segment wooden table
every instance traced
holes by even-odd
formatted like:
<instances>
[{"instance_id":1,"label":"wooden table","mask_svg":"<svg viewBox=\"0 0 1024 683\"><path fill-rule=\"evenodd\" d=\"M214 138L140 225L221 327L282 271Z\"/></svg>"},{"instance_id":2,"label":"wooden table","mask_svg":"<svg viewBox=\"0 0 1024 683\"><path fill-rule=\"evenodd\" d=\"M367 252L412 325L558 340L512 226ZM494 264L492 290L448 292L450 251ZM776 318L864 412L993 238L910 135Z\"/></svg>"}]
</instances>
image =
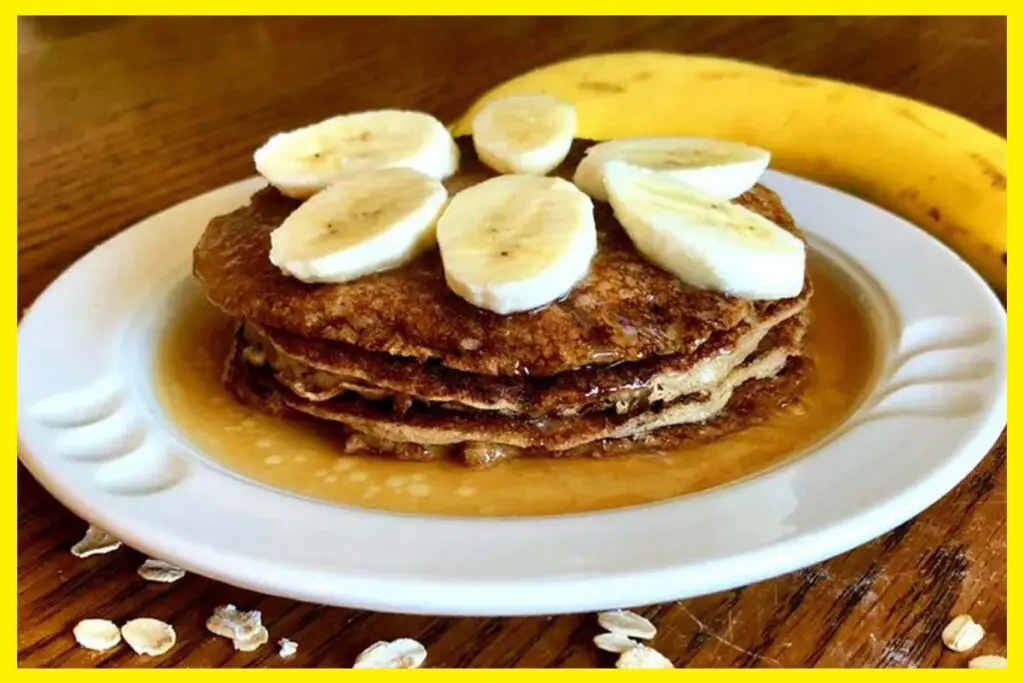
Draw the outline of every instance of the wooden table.
<instances>
[{"instance_id":1,"label":"wooden table","mask_svg":"<svg viewBox=\"0 0 1024 683\"><path fill-rule=\"evenodd\" d=\"M943 106L1006 134L1006 27L1004 19L925 18L543 19L217 19L19 19L19 311L72 262L102 240L160 209L251 174L251 151L273 132L343 111L392 106L427 110L449 121L496 81L558 58L598 51L643 48L722 54L866 84ZM428 647L434 667L610 667L614 657L595 650L590 641L597 631L593 615L504 619L430 618L377 614L311 605L253 594L192 575L171 586L142 582L134 573L142 558L128 550L78 561L67 550L86 528L19 468L19 661L22 666L350 666L356 654L375 640L409 636ZM642 609L661 628L655 644L679 666L963 666L970 656L944 651L938 634L952 616L967 611L989 631L975 653L1006 654L1006 450L1004 437L969 478L927 512L872 543L815 567L725 593ZM125 646L101 656L76 647L70 630L81 617L121 619L146 614L173 622L180 640L174 651L156 660L133 656ZM225 602L262 610L273 637L289 636L301 645L296 658L282 661L269 646L252 654L235 653L228 642L205 633L202 622L214 606Z\"/></svg>"}]
</instances>

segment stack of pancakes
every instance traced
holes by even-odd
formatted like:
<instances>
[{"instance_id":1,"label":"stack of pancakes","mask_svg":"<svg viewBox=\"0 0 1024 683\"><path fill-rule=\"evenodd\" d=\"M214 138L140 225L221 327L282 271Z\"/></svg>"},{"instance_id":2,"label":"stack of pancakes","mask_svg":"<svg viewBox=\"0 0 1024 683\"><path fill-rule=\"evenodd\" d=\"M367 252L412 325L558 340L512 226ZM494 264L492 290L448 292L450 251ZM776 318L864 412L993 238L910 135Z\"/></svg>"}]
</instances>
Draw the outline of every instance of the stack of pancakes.
<instances>
[{"instance_id":1,"label":"stack of pancakes","mask_svg":"<svg viewBox=\"0 0 1024 683\"><path fill-rule=\"evenodd\" d=\"M418 460L454 457L477 467L515 456L595 456L666 448L718 438L757 422L797 398L809 364L801 356L812 287L808 279L798 297L775 301L750 301L692 287L647 261L637 251L605 203L595 204L599 246L588 276L564 298L534 312L500 315L470 305L448 289L436 249L405 266L340 284L307 284L284 275L269 261L270 233L300 204L269 187L254 194L249 205L212 221L194 251L194 271L213 303L240 322L225 372L226 385L241 399L273 411L301 414L338 424L343 451ZM793 221L772 191L758 185L735 201L797 234ZM469 143L460 139L461 172L446 183L451 194L494 174L478 162ZM557 174L569 178L588 142L578 141Z\"/></svg>"}]
</instances>

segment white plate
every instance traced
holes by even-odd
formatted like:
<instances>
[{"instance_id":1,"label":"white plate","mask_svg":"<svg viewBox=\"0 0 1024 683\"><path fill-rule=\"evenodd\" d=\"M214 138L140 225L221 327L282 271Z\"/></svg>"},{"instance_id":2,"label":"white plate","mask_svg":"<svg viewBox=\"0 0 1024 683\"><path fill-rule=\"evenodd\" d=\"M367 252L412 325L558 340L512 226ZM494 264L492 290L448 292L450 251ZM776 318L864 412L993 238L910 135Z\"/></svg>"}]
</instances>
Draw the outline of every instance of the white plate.
<instances>
[{"instance_id":1,"label":"white plate","mask_svg":"<svg viewBox=\"0 0 1024 683\"><path fill-rule=\"evenodd\" d=\"M983 281L954 254L911 224L855 198L800 179L770 172L765 179L808 233L813 248L847 273L876 317L884 364L868 399L842 429L803 457L742 483L662 503L598 513L519 519L464 519L391 514L318 502L270 488L229 473L177 438L151 393L153 346L162 325L161 304L190 273L191 251L209 218L241 206L262 183L251 179L199 197L133 226L88 254L54 282L25 316L18 332L18 409L20 458L43 485L74 512L114 533L128 545L204 575L263 592L315 602L394 612L492 616L586 611L664 601L724 590L806 566L867 542L928 507L970 472L997 438L1006 420L1005 311Z\"/></svg>"}]
</instances>

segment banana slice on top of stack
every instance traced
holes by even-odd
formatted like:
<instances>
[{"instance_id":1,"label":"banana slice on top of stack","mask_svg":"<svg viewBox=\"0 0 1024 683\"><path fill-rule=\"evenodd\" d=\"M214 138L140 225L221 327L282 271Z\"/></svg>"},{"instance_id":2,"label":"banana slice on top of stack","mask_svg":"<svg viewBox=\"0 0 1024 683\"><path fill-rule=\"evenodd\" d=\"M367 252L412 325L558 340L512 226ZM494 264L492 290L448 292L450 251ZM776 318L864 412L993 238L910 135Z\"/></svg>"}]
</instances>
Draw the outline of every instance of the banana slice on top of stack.
<instances>
[{"instance_id":1,"label":"banana slice on top of stack","mask_svg":"<svg viewBox=\"0 0 1024 683\"><path fill-rule=\"evenodd\" d=\"M472 137L475 149L482 162L499 173L545 175L561 164L568 154L575 136L577 121L575 109L569 104L547 95L521 95L494 101L483 108L472 121Z\"/></svg>"},{"instance_id":2,"label":"banana slice on top of stack","mask_svg":"<svg viewBox=\"0 0 1024 683\"><path fill-rule=\"evenodd\" d=\"M610 203L618 220L643 256L692 285L750 298L773 299L797 295L804 284L804 243L767 219L729 201L755 186L769 164L768 151L738 143L692 138L639 138L606 142L590 147L571 182L545 176L565 160L576 133L575 108L545 94L500 99L483 108L472 122L473 142L481 161L503 174L459 192L450 202L441 180L457 172L459 152L447 129L431 115L390 109L340 116L273 137L253 155L259 172L285 195L306 199L271 235L270 260L286 274L311 283L343 282L406 263L437 243L450 289L471 304L501 314L532 310L563 297L586 276L598 245L592 198Z\"/></svg>"},{"instance_id":3,"label":"banana slice on top of stack","mask_svg":"<svg viewBox=\"0 0 1024 683\"><path fill-rule=\"evenodd\" d=\"M385 168L357 173L343 178L300 205L271 235L270 260L285 273L303 281L313 283L345 282L371 273L400 266L434 245L436 221L447 200L447 192L441 182L411 168Z\"/></svg>"},{"instance_id":4,"label":"banana slice on top of stack","mask_svg":"<svg viewBox=\"0 0 1024 683\"><path fill-rule=\"evenodd\" d=\"M588 149L573 178L574 182L590 196L601 201L609 201L603 179L603 167L610 160L624 161L646 172L678 181L719 198L732 199L751 189L767 169L771 156L767 150L735 142L696 138L669 137L623 139L600 143Z\"/></svg>"},{"instance_id":5,"label":"banana slice on top of stack","mask_svg":"<svg viewBox=\"0 0 1024 683\"><path fill-rule=\"evenodd\" d=\"M649 260L694 286L721 291L740 297L754 299L778 299L796 296L803 288L806 256L803 242L768 219L746 208L679 181L667 174L653 172L613 159L603 166L604 184L616 217L640 252Z\"/></svg>"},{"instance_id":6,"label":"banana slice on top of stack","mask_svg":"<svg viewBox=\"0 0 1024 683\"><path fill-rule=\"evenodd\" d=\"M596 252L597 242L593 205L590 199L570 182L558 178L523 175L506 175L493 178L462 191L454 197L438 222L437 237L447 281L453 292L474 305L501 314L531 310L562 297L587 274L590 262Z\"/></svg>"},{"instance_id":7,"label":"banana slice on top of stack","mask_svg":"<svg viewBox=\"0 0 1024 683\"><path fill-rule=\"evenodd\" d=\"M779 299L798 295L804 284L806 254L803 242L762 216L730 201L754 187L770 164L769 151L740 143L707 139L675 137L671 138L638 138L609 141L589 148L574 175L574 182L590 196L610 203L615 215L639 251L652 262L691 285L752 299Z\"/></svg>"},{"instance_id":8,"label":"banana slice on top of stack","mask_svg":"<svg viewBox=\"0 0 1024 683\"><path fill-rule=\"evenodd\" d=\"M398 167L411 168L433 178L444 179L454 174L458 168L459 152L449 132L439 120L425 113L399 110L378 110L338 116L295 130L274 135L253 154L257 171L285 195L301 199L307 198L326 188L346 175L357 172Z\"/></svg>"}]
</instances>

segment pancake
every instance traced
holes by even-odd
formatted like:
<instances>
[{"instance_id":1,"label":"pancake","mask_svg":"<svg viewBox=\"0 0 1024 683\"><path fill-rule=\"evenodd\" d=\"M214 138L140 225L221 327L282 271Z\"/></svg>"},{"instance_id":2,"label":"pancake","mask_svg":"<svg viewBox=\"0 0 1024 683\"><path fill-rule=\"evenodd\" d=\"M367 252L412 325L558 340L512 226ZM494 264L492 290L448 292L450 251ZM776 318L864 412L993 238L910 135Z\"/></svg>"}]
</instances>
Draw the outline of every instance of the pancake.
<instances>
[{"instance_id":1,"label":"pancake","mask_svg":"<svg viewBox=\"0 0 1024 683\"><path fill-rule=\"evenodd\" d=\"M230 316L301 337L342 342L369 351L426 361L477 375L547 377L584 367L639 361L655 356L693 353L712 336L754 319L781 302L755 302L692 287L642 258L605 204L595 203L599 248L588 275L563 299L534 312L501 316L475 307L453 294L446 285L438 251L433 249L408 265L341 284L311 285L283 275L269 260L269 235L298 204L269 187L255 194L249 205L212 221L194 250L193 270L211 301ZM797 234L794 222L773 192L759 185L735 200ZM461 139L462 171L447 183L451 191L494 175L478 162L468 139ZM589 142L578 141L558 173L569 176Z\"/></svg>"},{"instance_id":2,"label":"pancake","mask_svg":"<svg viewBox=\"0 0 1024 683\"><path fill-rule=\"evenodd\" d=\"M751 354L774 326L801 312L810 296L810 287L800 298L764 309L752 322L744 322L730 330L716 332L692 354L675 354L609 366L592 366L544 378L484 377L448 368L436 362L422 362L361 349L344 343L308 339L280 331L247 324L243 328L245 358L256 365L268 364L276 380L306 400L317 402L329 400L349 391L371 400L391 399L400 412L414 401L443 405L447 408L485 410L531 417L577 415L588 411L612 409L624 415L653 402L670 401L687 394L711 389Z\"/></svg>"},{"instance_id":3,"label":"pancake","mask_svg":"<svg viewBox=\"0 0 1024 683\"><path fill-rule=\"evenodd\" d=\"M395 412L390 402L370 401L354 393L347 393L329 401L313 402L300 397L278 384L271 373L242 360L244 337L239 333L236 338L236 348L229 361L226 375L241 373L256 377L256 383L278 388L279 400L289 408L320 419L339 422L371 438L428 445L448 445L472 442L555 451L570 449L598 440L626 438L668 426L704 421L714 416L727 404L735 388L747 381L775 377L791 357L799 354L806 328L806 316L799 315L773 328L750 358L727 374L722 381L709 390L687 395L674 401L650 405L647 410L629 415L620 415L614 412L596 412L569 418L526 419L481 411L457 411L425 405L414 405L399 414Z\"/></svg>"},{"instance_id":4,"label":"pancake","mask_svg":"<svg viewBox=\"0 0 1024 683\"><path fill-rule=\"evenodd\" d=\"M720 411L709 419L644 431L623 437L594 439L576 446L554 451L538 447L520 447L495 442L473 441L439 444L426 444L393 439L352 429L345 422L326 420L337 426L338 452L382 456L403 460L422 461L453 458L473 467L487 467L513 457L602 457L628 455L633 456L693 446L719 439L764 421L778 411L799 402L800 392L812 365L808 359L795 355L788 358L781 370L771 378L752 378L737 385ZM240 401L268 412L309 419L309 414L297 409L302 401L273 379L270 373L260 371L242 360L236 349L225 366L224 383ZM325 420L317 419L322 426Z\"/></svg>"}]
</instances>

